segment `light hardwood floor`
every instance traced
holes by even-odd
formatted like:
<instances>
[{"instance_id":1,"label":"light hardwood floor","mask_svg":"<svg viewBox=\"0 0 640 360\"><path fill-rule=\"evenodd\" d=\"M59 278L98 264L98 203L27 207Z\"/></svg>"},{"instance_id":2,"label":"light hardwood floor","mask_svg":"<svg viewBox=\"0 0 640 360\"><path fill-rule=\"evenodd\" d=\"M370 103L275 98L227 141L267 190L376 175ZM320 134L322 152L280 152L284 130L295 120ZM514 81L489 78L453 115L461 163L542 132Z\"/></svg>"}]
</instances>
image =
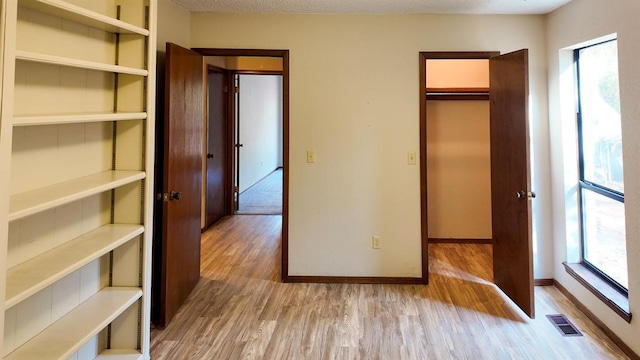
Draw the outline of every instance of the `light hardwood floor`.
<instances>
[{"instance_id":1,"label":"light hardwood floor","mask_svg":"<svg viewBox=\"0 0 640 360\"><path fill-rule=\"evenodd\" d=\"M284 284L279 282L279 237L282 219L278 216L246 216L227 217L204 233L202 239L202 269L200 282L174 320L163 330L153 329L151 336L151 359L385 359L545 359L628 359L625 355L554 287L536 287L536 317L532 321L506 300L491 282L491 245L430 244L430 282L429 286L399 285L316 284ZM583 332L584 337L562 337L544 315L563 313Z\"/></svg>"}]
</instances>

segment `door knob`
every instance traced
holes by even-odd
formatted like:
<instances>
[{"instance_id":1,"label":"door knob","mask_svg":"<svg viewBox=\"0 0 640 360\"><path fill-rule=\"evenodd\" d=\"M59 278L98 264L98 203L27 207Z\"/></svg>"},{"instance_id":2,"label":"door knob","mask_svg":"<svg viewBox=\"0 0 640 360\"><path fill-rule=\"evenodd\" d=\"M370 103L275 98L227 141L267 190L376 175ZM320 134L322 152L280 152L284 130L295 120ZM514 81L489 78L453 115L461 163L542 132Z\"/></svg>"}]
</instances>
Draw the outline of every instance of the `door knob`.
<instances>
[{"instance_id":1,"label":"door knob","mask_svg":"<svg viewBox=\"0 0 640 360\"><path fill-rule=\"evenodd\" d=\"M521 190L516 192L516 197L519 199L532 199L536 197L536 193L532 191L530 192L526 192L523 190Z\"/></svg>"},{"instance_id":2,"label":"door knob","mask_svg":"<svg viewBox=\"0 0 640 360\"><path fill-rule=\"evenodd\" d=\"M181 192L171 191L169 195L169 199L172 200L176 200L176 201L181 199Z\"/></svg>"},{"instance_id":3,"label":"door knob","mask_svg":"<svg viewBox=\"0 0 640 360\"><path fill-rule=\"evenodd\" d=\"M210 159L214 158L214 154L210 153L208 153L207 156L208 159Z\"/></svg>"}]
</instances>

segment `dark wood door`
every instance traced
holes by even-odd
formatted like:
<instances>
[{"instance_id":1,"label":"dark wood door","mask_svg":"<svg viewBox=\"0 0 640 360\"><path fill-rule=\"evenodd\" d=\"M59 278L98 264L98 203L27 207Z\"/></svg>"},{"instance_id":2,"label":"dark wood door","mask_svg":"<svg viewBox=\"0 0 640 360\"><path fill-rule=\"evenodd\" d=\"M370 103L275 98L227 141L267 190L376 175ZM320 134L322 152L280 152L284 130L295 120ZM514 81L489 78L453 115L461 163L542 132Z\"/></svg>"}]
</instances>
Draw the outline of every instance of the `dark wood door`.
<instances>
[{"instance_id":1,"label":"dark wood door","mask_svg":"<svg viewBox=\"0 0 640 360\"><path fill-rule=\"evenodd\" d=\"M534 297L532 243L532 223L530 192L529 136L528 119L528 49L490 58L490 126L491 148L491 170L493 255L494 283L530 317L534 317Z\"/></svg>"},{"instance_id":2,"label":"dark wood door","mask_svg":"<svg viewBox=\"0 0 640 360\"><path fill-rule=\"evenodd\" d=\"M225 215L225 204L227 203L225 195L227 193L225 183L227 167L226 163L228 146L227 144L228 136L226 120L227 119L226 98L225 90L227 77L224 72L210 69L208 73L208 133L206 177L207 181L206 192L206 226L207 228Z\"/></svg>"},{"instance_id":3,"label":"dark wood door","mask_svg":"<svg viewBox=\"0 0 640 360\"><path fill-rule=\"evenodd\" d=\"M162 263L160 287L159 312L155 323L160 326L166 326L199 281L200 273L200 245L202 166L203 148L202 143L203 125L203 59L200 54L167 42L166 53L165 94L164 163L164 184L163 193L169 196L163 203Z\"/></svg>"}]
</instances>

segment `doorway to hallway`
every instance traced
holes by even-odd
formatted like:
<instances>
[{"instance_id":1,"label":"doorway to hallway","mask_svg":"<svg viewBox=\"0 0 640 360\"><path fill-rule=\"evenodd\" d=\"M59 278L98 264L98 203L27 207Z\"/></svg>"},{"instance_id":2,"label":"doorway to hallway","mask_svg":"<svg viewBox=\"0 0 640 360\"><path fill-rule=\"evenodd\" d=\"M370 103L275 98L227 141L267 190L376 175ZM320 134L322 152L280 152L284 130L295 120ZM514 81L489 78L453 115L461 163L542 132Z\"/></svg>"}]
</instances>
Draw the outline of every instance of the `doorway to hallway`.
<instances>
[{"instance_id":1,"label":"doorway to hallway","mask_svg":"<svg viewBox=\"0 0 640 360\"><path fill-rule=\"evenodd\" d=\"M282 75L252 70L248 75L246 70L237 70L234 76L235 90L234 98L235 104L234 134L235 144L235 205L234 209L236 214L282 214L283 134Z\"/></svg>"}]
</instances>

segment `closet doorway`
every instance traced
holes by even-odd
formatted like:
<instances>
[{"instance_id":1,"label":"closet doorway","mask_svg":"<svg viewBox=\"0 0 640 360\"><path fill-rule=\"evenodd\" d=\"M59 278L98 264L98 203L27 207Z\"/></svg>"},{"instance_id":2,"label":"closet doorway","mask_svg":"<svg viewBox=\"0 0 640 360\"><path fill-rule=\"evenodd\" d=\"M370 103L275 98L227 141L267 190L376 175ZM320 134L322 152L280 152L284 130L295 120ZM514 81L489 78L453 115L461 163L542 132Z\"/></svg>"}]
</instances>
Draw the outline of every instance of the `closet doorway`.
<instances>
[{"instance_id":1,"label":"closet doorway","mask_svg":"<svg viewBox=\"0 0 640 360\"><path fill-rule=\"evenodd\" d=\"M489 59L427 59L426 64L427 91L426 95L427 145L427 175L428 239L430 243L440 242L455 243L492 243L491 214L490 120L489 105Z\"/></svg>"},{"instance_id":2,"label":"closet doorway","mask_svg":"<svg viewBox=\"0 0 640 360\"><path fill-rule=\"evenodd\" d=\"M501 55L497 52L420 52L420 143L421 173L421 212L423 255L423 277L428 276L428 242L490 242L493 246L494 283L530 317L534 317L532 226L531 199L536 195L531 191L530 172L528 110L529 95L528 72L528 49Z\"/></svg>"}]
</instances>

